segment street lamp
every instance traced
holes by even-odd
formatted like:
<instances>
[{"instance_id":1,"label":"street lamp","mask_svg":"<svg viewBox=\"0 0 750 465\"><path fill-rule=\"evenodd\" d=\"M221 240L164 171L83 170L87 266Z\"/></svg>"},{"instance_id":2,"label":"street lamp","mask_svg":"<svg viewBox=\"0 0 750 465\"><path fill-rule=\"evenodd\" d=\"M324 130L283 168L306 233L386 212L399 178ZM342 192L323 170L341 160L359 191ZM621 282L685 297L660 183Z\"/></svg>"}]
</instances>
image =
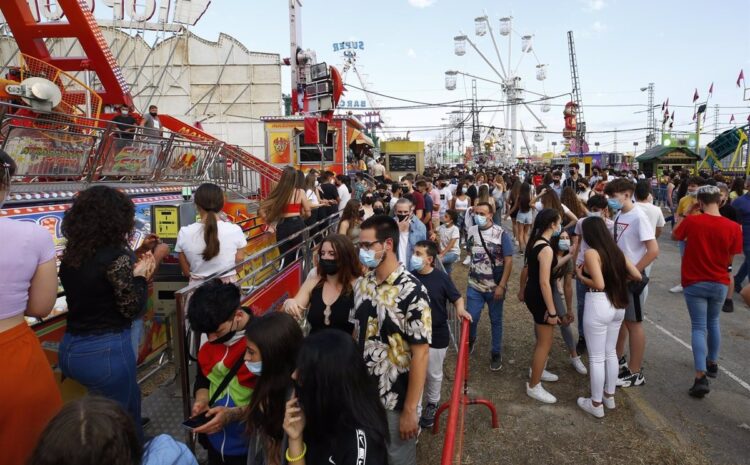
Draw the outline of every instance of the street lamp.
<instances>
[{"instance_id":1,"label":"street lamp","mask_svg":"<svg viewBox=\"0 0 750 465\"><path fill-rule=\"evenodd\" d=\"M637 148L639 144L636 140L636 142L633 142L634 151L633 152L633 158L635 159L637 151Z\"/></svg>"},{"instance_id":2,"label":"street lamp","mask_svg":"<svg viewBox=\"0 0 750 465\"><path fill-rule=\"evenodd\" d=\"M598 141L594 143L595 147L595 151L598 152L599 152L599 147L600 143Z\"/></svg>"},{"instance_id":3,"label":"street lamp","mask_svg":"<svg viewBox=\"0 0 750 465\"><path fill-rule=\"evenodd\" d=\"M553 149L553 155L556 155L556 149L557 143L556 141L552 141L552 144L551 142Z\"/></svg>"}]
</instances>

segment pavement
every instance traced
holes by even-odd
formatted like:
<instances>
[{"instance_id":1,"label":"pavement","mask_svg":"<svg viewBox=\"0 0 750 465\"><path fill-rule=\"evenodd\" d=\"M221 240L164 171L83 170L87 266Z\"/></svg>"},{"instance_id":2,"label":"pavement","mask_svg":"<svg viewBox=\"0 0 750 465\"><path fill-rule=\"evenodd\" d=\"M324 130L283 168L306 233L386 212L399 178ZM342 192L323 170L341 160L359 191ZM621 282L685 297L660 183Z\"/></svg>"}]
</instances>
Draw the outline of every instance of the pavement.
<instances>
[{"instance_id":1,"label":"pavement","mask_svg":"<svg viewBox=\"0 0 750 465\"><path fill-rule=\"evenodd\" d=\"M687 390L692 384L694 373L692 359L690 321L683 294L672 294L668 290L679 282L680 270L680 258L676 243L670 239L670 229L668 225L659 240L660 254L652 270L648 298L644 312L644 326L647 337L647 344L644 364L645 386L621 389L638 412L638 420L646 423L662 432L665 440L671 442L674 447L697 447L714 463L750 464L750 311L738 295L734 296L735 312L720 315L721 341L718 378L711 381L711 392L703 399L688 397ZM734 263L735 271L741 265L743 257L737 256Z\"/></svg>"}]
</instances>

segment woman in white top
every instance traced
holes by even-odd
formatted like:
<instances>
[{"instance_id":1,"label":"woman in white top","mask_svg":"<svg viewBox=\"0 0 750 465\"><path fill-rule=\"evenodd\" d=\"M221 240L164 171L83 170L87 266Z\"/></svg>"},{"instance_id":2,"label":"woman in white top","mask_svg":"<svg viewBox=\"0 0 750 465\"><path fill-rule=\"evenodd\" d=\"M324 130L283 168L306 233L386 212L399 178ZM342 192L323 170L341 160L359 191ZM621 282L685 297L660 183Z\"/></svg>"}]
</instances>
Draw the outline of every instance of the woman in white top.
<instances>
[{"instance_id":1,"label":"woman in white top","mask_svg":"<svg viewBox=\"0 0 750 465\"><path fill-rule=\"evenodd\" d=\"M563 229L568 229L575 226L578 220L578 218L567 206L563 205L555 192L545 186L532 201L535 207L538 212L548 208L557 210L561 216L563 223ZM567 218L568 223L564 223Z\"/></svg>"},{"instance_id":2,"label":"woman in white top","mask_svg":"<svg viewBox=\"0 0 750 465\"><path fill-rule=\"evenodd\" d=\"M194 199L201 221L181 228L178 235L175 251L179 253L179 262L183 275L188 276L193 280L202 280L214 274L227 269L241 261L244 256L243 250L247 243L244 233L238 225L219 220L218 215L222 210L224 202L224 196L220 187L214 184L204 183L195 192ZM220 277L226 282L232 282L236 280L236 270L232 269Z\"/></svg>"},{"instance_id":3,"label":"woman in white top","mask_svg":"<svg viewBox=\"0 0 750 465\"><path fill-rule=\"evenodd\" d=\"M466 234L468 227L465 227L465 220L468 209L469 211L471 199L467 196L468 187L465 182L461 182L457 186L455 195L452 197L449 208L456 211L458 215L457 218L456 225L459 229L460 237L463 237L465 244L466 240ZM471 261L468 255L464 263L468 265L467 261Z\"/></svg>"},{"instance_id":4,"label":"woman in white top","mask_svg":"<svg viewBox=\"0 0 750 465\"><path fill-rule=\"evenodd\" d=\"M431 233L430 239L438 243L440 251L438 257L441 261L447 274L450 275L454 264L460 257L460 249L459 245L460 235L459 229L456 225L458 214L456 210L448 209L442 219L443 223L439 227L436 233Z\"/></svg>"}]
</instances>

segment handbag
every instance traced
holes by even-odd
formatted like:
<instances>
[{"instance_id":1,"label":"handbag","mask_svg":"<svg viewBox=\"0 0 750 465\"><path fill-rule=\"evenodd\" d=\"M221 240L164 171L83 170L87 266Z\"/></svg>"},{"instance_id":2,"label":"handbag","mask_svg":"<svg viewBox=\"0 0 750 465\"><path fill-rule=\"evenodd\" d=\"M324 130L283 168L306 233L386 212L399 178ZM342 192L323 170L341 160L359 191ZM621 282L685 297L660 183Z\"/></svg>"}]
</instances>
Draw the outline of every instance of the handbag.
<instances>
[{"instance_id":1,"label":"handbag","mask_svg":"<svg viewBox=\"0 0 750 465\"><path fill-rule=\"evenodd\" d=\"M483 247L487 255L490 260L492 269L493 280L495 284L499 284L502 278L504 270L504 266L497 266L495 263L494 257L492 256L487 247L481 231L477 229L477 234L478 234Z\"/></svg>"},{"instance_id":2,"label":"handbag","mask_svg":"<svg viewBox=\"0 0 750 465\"><path fill-rule=\"evenodd\" d=\"M236 362L232 366L219 385L210 399L208 405L210 409L219 397L225 390L244 362L244 352L242 352ZM197 436L197 442L207 450L211 447L208 439L208 435L204 433L199 433Z\"/></svg>"}]
</instances>

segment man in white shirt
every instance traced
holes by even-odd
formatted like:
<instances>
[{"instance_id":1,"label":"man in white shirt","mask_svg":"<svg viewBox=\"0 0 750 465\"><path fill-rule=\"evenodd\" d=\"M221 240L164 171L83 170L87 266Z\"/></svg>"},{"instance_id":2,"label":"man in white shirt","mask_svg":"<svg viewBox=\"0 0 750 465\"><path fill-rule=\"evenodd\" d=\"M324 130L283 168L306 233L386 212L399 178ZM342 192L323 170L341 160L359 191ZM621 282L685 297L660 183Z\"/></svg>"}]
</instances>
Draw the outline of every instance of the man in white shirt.
<instances>
[{"instance_id":1,"label":"man in white shirt","mask_svg":"<svg viewBox=\"0 0 750 465\"><path fill-rule=\"evenodd\" d=\"M611 209L619 212L614 219L614 235L615 241L627 259L644 275L645 270L658 256L659 251L654 229L643 211L633 203L634 184L626 179L618 178L608 183L605 189ZM620 360L621 370L616 386L624 387L639 386L646 382L642 372L642 365L645 349L645 334L642 323L643 317L642 308L645 304L644 293L636 294L629 292L630 303L626 309L624 323L621 329L617 345L617 353ZM626 363L624 356L625 339L629 339L630 361Z\"/></svg>"},{"instance_id":2,"label":"man in white shirt","mask_svg":"<svg viewBox=\"0 0 750 465\"><path fill-rule=\"evenodd\" d=\"M438 214L440 219L444 216L453 197L451 190L446 179L438 179L438 188L439 210Z\"/></svg>"},{"instance_id":3,"label":"man in white shirt","mask_svg":"<svg viewBox=\"0 0 750 465\"><path fill-rule=\"evenodd\" d=\"M636 207L642 210L648 219L650 224L654 230L655 239L659 238L665 225L665 220L662 209L653 204L653 200L651 186L649 181L642 179L636 183L635 193ZM652 265L648 265L645 270L646 276L650 277ZM643 300L646 301L648 294L648 285L643 292Z\"/></svg>"},{"instance_id":4,"label":"man in white shirt","mask_svg":"<svg viewBox=\"0 0 750 465\"><path fill-rule=\"evenodd\" d=\"M339 199L338 211L342 211L348 202L351 198L351 194L345 182L346 176L344 175L336 175L336 183Z\"/></svg>"}]
</instances>

